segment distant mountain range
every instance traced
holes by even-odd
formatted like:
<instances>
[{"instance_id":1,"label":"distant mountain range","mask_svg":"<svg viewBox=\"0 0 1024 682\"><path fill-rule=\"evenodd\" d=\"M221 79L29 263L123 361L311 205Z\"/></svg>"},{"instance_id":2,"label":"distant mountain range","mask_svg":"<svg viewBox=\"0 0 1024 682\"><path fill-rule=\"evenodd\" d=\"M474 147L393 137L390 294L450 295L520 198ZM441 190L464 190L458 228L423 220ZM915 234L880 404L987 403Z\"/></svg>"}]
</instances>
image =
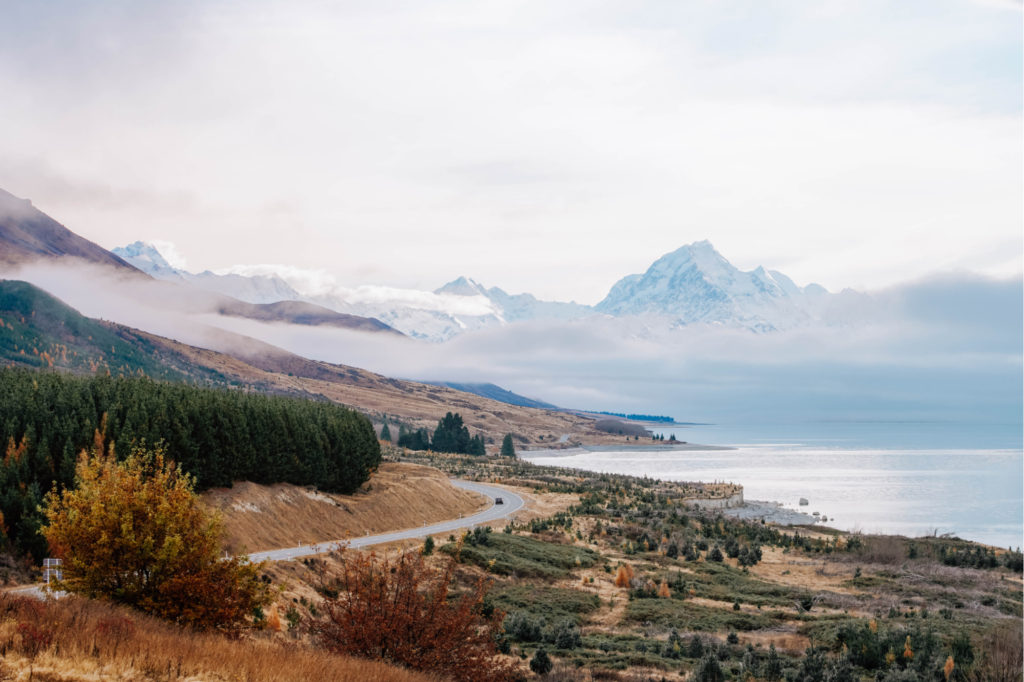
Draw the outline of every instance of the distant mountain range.
<instances>
[{"instance_id":1,"label":"distant mountain range","mask_svg":"<svg viewBox=\"0 0 1024 682\"><path fill-rule=\"evenodd\" d=\"M528 293L511 295L497 287L488 287L462 276L431 292L369 287L306 295L283 274L256 275L193 273L171 266L154 246L139 242L112 250L114 254L158 279L184 282L258 305L284 300L306 301L338 312L376 319L414 338L443 342L465 332L526 321L545 320L576 320L596 315L619 317L641 316L659 318L674 326L710 324L767 332L813 322L829 292L815 283L802 288L782 273L761 268L746 272L735 268L705 240L684 246L658 259L643 273L626 276L614 285L605 299L593 307L572 302L543 301Z\"/></svg>"}]
</instances>

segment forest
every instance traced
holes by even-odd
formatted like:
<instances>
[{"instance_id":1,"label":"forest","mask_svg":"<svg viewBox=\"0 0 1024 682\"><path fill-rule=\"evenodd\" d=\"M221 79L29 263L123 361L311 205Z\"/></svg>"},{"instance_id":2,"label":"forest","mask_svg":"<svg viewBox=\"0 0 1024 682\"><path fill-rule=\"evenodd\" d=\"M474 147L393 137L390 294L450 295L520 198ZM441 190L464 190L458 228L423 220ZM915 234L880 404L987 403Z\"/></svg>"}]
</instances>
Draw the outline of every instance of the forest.
<instances>
[{"instance_id":1,"label":"forest","mask_svg":"<svg viewBox=\"0 0 1024 682\"><path fill-rule=\"evenodd\" d=\"M167 455L195 477L197 490L231 485L233 481L247 480L263 484L281 482L315 486L326 491L348 493L357 489L380 463L381 451L370 421L356 411L331 403L160 382L142 377L76 377L53 372L34 372L18 369L0 369L0 445L5 450L0 469L0 527L11 550L30 553L36 561L45 556L46 544L37 532L40 521L38 506L50 488L73 486L77 454L101 443L123 457L137 444L164 445Z\"/></svg>"}]
</instances>

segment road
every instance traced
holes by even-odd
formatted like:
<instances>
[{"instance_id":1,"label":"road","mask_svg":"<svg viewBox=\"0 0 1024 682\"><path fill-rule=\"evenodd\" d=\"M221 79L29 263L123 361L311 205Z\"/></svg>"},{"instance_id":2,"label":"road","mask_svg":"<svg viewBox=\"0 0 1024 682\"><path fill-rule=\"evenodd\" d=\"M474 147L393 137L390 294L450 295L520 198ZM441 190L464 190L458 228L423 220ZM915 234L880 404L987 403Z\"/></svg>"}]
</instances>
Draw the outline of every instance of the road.
<instances>
[{"instance_id":1,"label":"road","mask_svg":"<svg viewBox=\"0 0 1024 682\"><path fill-rule=\"evenodd\" d=\"M491 507L472 515L420 527L336 541L252 553L248 555L252 562L290 560L333 551L342 546L358 548L410 539L424 538L428 535L434 535L472 528L476 526L509 517L524 507L524 500L517 494L498 487L459 479L449 479L455 487L479 493L491 499ZM42 600L46 596L41 585L31 585L7 590L8 594L32 597ZM498 497L503 498L503 504L495 504Z\"/></svg>"},{"instance_id":2,"label":"road","mask_svg":"<svg viewBox=\"0 0 1024 682\"><path fill-rule=\"evenodd\" d=\"M404 540L423 538L427 536L453 532L509 517L524 507L524 500L518 495L505 489L480 483L456 479L449 479L453 486L478 493L491 498L492 503L489 508L473 515L420 527L379 534L315 544L257 552L249 554L250 561L256 562L267 560L273 561L290 560L332 551L342 546L358 548ZM496 504L495 500L500 496L503 500L503 504Z\"/></svg>"}]
</instances>

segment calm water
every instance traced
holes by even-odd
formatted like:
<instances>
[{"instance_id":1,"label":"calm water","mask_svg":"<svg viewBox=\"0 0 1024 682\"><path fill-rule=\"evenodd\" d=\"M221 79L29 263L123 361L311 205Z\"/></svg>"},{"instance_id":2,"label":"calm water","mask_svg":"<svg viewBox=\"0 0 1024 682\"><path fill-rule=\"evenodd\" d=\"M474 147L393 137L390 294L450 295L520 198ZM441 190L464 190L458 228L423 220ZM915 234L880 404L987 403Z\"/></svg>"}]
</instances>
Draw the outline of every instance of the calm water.
<instances>
[{"instance_id":1,"label":"calm water","mask_svg":"<svg viewBox=\"0 0 1024 682\"><path fill-rule=\"evenodd\" d=\"M671 480L717 480L741 483L748 499L777 501L796 510L801 496L811 501L805 512L818 511L829 517L828 525L844 529L918 536L939 532L1003 547L1024 545L1024 472L1020 425L983 425L900 423L814 423L810 424L741 426L711 425L655 430L688 442L734 446L736 451L594 451L569 457L530 457L535 463L614 473L645 475Z\"/></svg>"}]
</instances>

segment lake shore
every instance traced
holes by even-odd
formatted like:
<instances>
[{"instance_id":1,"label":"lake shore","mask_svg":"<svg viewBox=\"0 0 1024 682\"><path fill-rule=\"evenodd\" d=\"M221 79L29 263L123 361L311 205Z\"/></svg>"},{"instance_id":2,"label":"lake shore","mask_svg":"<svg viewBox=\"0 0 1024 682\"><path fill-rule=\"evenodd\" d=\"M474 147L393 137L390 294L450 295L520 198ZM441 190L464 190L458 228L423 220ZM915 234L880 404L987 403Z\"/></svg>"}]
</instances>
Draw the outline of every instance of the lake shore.
<instances>
[{"instance_id":1,"label":"lake shore","mask_svg":"<svg viewBox=\"0 0 1024 682\"><path fill-rule=\"evenodd\" d=\"M587 445L545 449L527 450L518 451L517 455L521 458L526 459L537 457L567 457L598 452L615 452L619 451L640 452L661 452L710 451L729 451L737 449L733 447L680 442L676 444L640 445L617 444L611 445Z\"/></svg>"},{"instance_id":2,"label":"lake shore","mask_svg":"<svg viewBox=\"0 0 1024 682\"><path fill-rule=\"evenodd\" d=\"M743 506L723 509L722 513L735 518L750 520L762 520L780 525L808 525L818 523L820 519L809 514L786 508L780 503L776 502L756 500L746 500Z\"/></svg>"}]
</instances>

